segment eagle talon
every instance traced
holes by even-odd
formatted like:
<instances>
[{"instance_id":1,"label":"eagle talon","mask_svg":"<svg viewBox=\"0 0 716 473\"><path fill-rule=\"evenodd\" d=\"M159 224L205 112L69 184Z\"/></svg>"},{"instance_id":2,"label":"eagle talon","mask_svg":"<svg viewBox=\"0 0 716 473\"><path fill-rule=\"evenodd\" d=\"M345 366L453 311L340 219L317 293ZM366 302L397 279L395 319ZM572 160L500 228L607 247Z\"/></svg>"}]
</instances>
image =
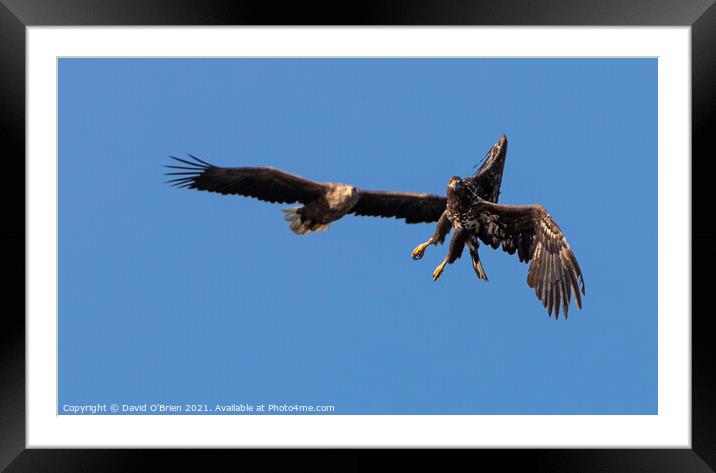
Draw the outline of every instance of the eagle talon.
<instances>
[{"instance_id":1,"label":"eagle talon","mask_svg":"<svg viewBox=\"0 0 716 473\"><path fill-rule=\"evenodd\" d=\"M412 254L412 258L413 260L417 260L421 259L424 255L425 249L431 244L426 242L419 245L413 250Z\"/></svg>"},{"instance_id":2,"label":"eagle talon","mask_svg":"<svg viewBox=\"0 0 716 473\"><path fill-rule=\"evenodd\" d=\"M433 280L436 281L438 280L443 272L444 268L447 263L448 262L444 261L441 264L436 267L433 273Z\"/></svg>"}]
</instances>

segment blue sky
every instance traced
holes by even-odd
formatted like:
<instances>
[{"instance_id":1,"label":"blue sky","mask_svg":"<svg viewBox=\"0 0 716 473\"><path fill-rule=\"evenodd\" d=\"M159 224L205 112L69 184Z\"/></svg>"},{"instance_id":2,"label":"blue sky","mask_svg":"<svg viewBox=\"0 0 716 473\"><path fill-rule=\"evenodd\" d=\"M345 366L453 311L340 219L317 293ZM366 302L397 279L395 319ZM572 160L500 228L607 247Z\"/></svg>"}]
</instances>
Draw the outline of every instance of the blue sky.
<instances>
[{"instance_id":1,"label":"blue sky","mask_svg":"<svg viewBox=\"0 0 716 473\"><path fill-rule=\"evenodd\" d=\"M121 403L271 403L335 405L335 414L656 414L657 404L657 59L61 59L59 63L59 412L64 404ZM527 265L505 253L484 247L480 252L490 283L476 279L466 254L433 283L431 273L447 252L447 246L430 247L420 262L410 260L412 248L432 235L434 225L407 225L400 220L348 217L333 224L328 232L299 237L291 233L277 205L246 198L173 189L164 184L168 155L190 153L220 166L271 165L316 180L350 183L363 188L444 193L450 175L467 176L503 132L510 140L500 202L544 205L563 230L584 271L586 286L583 311L573 306L568 320L550 318L526 283Z\"/></svg>"}]
</instances>

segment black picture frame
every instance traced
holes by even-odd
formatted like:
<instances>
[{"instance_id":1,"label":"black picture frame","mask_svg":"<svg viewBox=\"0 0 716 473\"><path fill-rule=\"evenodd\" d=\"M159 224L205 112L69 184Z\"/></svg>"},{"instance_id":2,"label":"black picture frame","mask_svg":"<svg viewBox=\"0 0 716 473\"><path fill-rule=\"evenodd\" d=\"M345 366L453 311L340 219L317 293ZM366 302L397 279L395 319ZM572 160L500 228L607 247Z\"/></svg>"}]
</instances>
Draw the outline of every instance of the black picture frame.
<instances>
[{"instance_id":1,"label":"black picture frame","mask_svg":"<svg viewBox=\"0 0 716 473\"><path fill-rule=\"evenodd\" d=\"M477 466L497 462L501 469L518 468L554 472L707 472L716 470L716 358L710 344L711 332L708 328L711 310L698 310L716 277L707 271L716 260L716 232L713 218L692 218L692 267L692 449L483 449L427 452L415 450L395 452L364 450L278 450L113 450L89 449L55 450L25 449L25 204L19 196L25 196L25 118L25 28L29 26L86 25L466 25L691 26L692 49L692 215L709 215L705 163L709 158L716 94L716 9L712 0L647 0L596 2L581 0L511 0L479 2L467 0L439 1L373 1L350 4L335 2L332 7L298 1L278 7L271 2L198 0L0 0L0 119L5 177L0 188L3 220L0 226L5 282L0 286L4 305L0 343L0 467L8 471L136 471L173 465L205 469L208 462L221 460L238 461L257 460L271 470L279 464L301 465L323 463L337 470L355 469L391 460L417 460L421 465L452 460L459 456Z\"/></svg>"}]
</instances>

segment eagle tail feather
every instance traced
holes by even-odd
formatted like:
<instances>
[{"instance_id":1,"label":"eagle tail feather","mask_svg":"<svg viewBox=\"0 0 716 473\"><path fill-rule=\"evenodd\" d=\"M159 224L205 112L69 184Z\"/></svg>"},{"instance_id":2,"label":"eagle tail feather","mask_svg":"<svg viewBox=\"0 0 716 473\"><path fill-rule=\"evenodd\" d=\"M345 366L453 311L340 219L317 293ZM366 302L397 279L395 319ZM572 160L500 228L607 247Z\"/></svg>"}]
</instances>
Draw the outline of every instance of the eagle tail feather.
<instances>
[{"instance_id":1,"label":"eagle tail feather","mask_svg":"<svg viewBox=\"0 0 716 473\"><path fill-rule=\"evenodd\" d=\"M285 214L284 219L290 222L290 229L296 234L303 235L315 232L322 232L328 230L330 224L323 224L304 218L304 217L301 211L304 207L296 207L281 209Z\"/></svg>"}]
</instances>

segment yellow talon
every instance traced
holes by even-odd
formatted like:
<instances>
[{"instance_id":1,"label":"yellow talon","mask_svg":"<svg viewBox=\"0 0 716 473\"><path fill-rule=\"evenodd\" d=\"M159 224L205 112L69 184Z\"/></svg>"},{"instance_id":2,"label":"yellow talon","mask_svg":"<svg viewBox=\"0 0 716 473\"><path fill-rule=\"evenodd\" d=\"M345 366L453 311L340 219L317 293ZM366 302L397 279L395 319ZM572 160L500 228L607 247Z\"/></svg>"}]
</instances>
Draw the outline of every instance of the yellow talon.
<instances>
[{"instance_id":1,"label":"yellow talon","mask_svg":"<svg viewBox=\"0 0 716 473\"><path fill-rule=\"evenodd\" d=\"M433 280L436 282L441 275L447 262L448 261L444 261L439 265L437 266L433 273Z\"/></svg>"},{"instance_id":2,"label":"yellow talon","mask_svg":"<svg viewBox=\"0 0 716 473\"><path fill-rule=\"evenodd\" d=\"M432 243L427 242L419 245L413 250L412 255L412 259L417 260L421 259L424 255L425 249Z\"/></svg>"}]
</instances>

